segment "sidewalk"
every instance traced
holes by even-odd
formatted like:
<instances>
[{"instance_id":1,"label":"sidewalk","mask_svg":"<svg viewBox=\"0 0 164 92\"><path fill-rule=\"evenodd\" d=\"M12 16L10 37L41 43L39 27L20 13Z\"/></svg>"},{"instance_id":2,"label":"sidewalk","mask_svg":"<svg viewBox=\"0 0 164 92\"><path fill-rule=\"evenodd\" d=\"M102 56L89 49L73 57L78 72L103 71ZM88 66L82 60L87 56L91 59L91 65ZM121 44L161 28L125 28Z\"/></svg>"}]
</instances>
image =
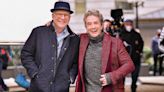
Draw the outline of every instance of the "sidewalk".
<instances>
[{"instance_id":1,"label":"sidewalk","mask_svg":"<svg viewBox=\"0 0 164 92\"><path fill-rule=\"evenodd\" d=\"M159 76L161 77L157 76L155 77L153 76L149 76L145 77L139 77L139 81L137 82L138 88L137 87L137 92L164 92L164 76ZM25 92L27 91L23 88L18 86L15 82L14 78L8 78L10 79L5 79L5 83L6 83L8 87L9 85L9 92ZM126 77L125 84L125 92L130 92L131 79L130 77ZM72 84L70 88L70 92L75 92L75 84Z\"/></svg>"},{"instance_id":2,"label":"sidewalk","mask_svg":"<svg viewBox=\"0 0 164 92\"><path fill-rule=\"evenodd\" d=\"M138 85L137 92L164 92L164 84L160 85L150 84L152 83L147 84L143 84L139 81L138 80L137 85ZM131 92L130 88L131 82L131 78L130 77L126 77L125 84L125 92ZM75 85L72 85L72 87L70 87L70 92L75 92ZM163 82L164 76L162 76L160 80L160 78L158 79L154 79L160 81L163 83L164 81ZM141 77L142 79L144 78L142 77ZM150 77L149 79L151 80Z\"/></svg>"},{"instance_id":3,"label":"sidewalk","mask_svg":"<svg viewBox=\"0 0 164 92\"><path fill-rule=\"evenodd\" d=\"M139 74L141 74L139 78L139 81L137 82L138 88L137 87L137 92L164 92L164 80L164 76L161 76L161 78L157 76L150 76L153 74L148 74L149 72L147 67L145 66L144 65L141 69L142 72ZM4 80L7 85L8 86L10 87L9 92L25 92L25 89L18 86L15 82L14 76L18 73L16 71L15 73L15 68L13 67L9 67L7 70L3 71L2 75L5 80ZM125 83L125 92L130 92L131 78L129 74L126 78ZM21 66L19 67L18 67L20 71L21 71L25 74L27 75L25 69ZM75 90L75 84L74 84L72 85L71 85L70 89L71 91L69 92L74 92ZM158 85L162 82L163 83L162 85ZM28 76L27 77L28 79Z\"/></svg>"}]
</instances>

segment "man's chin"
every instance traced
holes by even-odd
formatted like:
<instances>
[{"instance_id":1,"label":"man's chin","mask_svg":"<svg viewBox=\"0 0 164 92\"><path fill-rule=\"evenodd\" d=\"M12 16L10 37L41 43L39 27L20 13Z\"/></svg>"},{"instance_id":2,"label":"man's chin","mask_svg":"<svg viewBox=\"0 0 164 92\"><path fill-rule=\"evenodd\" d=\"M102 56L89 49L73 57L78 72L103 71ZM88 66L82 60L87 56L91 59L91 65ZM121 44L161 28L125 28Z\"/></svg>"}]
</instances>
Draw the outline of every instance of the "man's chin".
<instances>
[{"instance_id":1,"label":"man's chin","mask_svg":"<svg viewBox=\"0 0 164 92\"><path fill-rule=\"evenodd\" d=\"M67 26L65 25L59 25L59 28L65 28Z\"/></svg>"},{"instance_id":2,"label":"man's chin","mask_svg":"<svg viewBox=\"0 0 164 92\"><path fill-rule=\"evenodd\" d=\"M91 37L97 37L99 35L95 34L90 34Z\"/></svg>"}]
</instances>

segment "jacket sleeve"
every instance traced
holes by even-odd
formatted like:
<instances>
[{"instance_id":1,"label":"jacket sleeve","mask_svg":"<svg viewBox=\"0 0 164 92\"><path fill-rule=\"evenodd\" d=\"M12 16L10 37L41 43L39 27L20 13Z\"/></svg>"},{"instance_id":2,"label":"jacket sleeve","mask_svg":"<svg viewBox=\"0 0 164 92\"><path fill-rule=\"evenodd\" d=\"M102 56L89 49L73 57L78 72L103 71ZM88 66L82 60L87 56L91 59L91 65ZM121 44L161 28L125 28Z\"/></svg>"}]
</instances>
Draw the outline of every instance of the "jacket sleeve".
<instances>
[{"instance_id":1,"label":"jacket sleeve","mask_svg":"<svg viewBox=\"0 0 164 92\"><path fill-rule=\"evenodd\" d=\"M135 68L133 63L131 59L124 46L123 45L122 41L118 39L117 40L117 47L113 47L116 49L117 49L117 53L118 63L117 67L119 67L117 69L111 72L110 73L110 77L112 81L113 86L114 85L118 83L120 79L121 81L124 77L125 78L126 75L132 72ZM112 67L114 67L113 65Z\"/></svg>"},{"instance_id":2,"label":"jacket sleeve","mask_svg":"<svg viewBox=\"0 0 164 92\"><path fill-rule=\"evenodd\" d=\"M23 66L25 67L30 78L32 78L37 74L38 68L35 62L35 58L36 48L36 30L34 29L25 43L22 49L21 54L21 61Z\"/></svg>"},{"instance_id":3,"label":"jacket sleeve","mask_svg":"<svg viewBox=\"0 0 164 92\"><path fill-rule=\"evenodd\" d=\"M78 71L77 82L76 80L75 92L83 92L82 90L83 86L82 88L82 83L80 75L80 73Z\"/></svg>"},{"instance_id":4,"label":"jacket sleeve","mask_svg":"<svg viewBox=\"0 0 164 92\"><path fill-rule=\"evenodd\" d=\"M140 34L138 34L139 45L137 46L140 54L143 53L144 42Z\"/></svg>"},{"instance_id":5,"label":"jacket sleeve","mask_svg":"<svg viewBox=\"0 0 164 92\"><path fill-rule=\"evenodd\" d=\"M78 39L78 43L76 44L78 44L76 48L75 46L76 50L74 59L73 64L70 70L70 80L72 84L74 83L78 72L78 63L79 49L79 37Z\"/></svg>"}]
</instances>

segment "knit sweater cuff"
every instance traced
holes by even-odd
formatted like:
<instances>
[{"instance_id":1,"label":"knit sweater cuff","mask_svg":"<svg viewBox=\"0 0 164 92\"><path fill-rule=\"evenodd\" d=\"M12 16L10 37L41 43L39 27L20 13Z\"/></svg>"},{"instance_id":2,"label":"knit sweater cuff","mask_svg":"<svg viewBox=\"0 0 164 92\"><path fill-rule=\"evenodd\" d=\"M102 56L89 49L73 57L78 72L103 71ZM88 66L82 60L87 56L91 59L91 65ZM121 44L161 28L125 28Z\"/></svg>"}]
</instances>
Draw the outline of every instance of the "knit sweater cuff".
<instances>
[{"instance_id":1,"label":"knit sweater cuff","mask_svg":"<svg viewBox=\"0 0 164 92\"><path fill-rule=\"evenodd\" d=\"M112 84L112 80L110 78L110 73L106 73L105 76L107 81L107 85Z\"/></svg>"}]
</instances>

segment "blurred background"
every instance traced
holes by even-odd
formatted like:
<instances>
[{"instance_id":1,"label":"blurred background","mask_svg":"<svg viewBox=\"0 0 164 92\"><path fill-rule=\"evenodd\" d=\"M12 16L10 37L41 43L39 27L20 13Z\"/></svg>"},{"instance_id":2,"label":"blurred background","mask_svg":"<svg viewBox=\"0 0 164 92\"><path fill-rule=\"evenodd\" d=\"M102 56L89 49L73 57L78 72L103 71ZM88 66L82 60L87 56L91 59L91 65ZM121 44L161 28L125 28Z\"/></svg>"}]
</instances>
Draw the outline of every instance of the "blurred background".
<instances>
[{"instance_id":1,"label":"blurred background","mask_svg":"<svg viewBox=\"0 0 164 92\"><path fill-rule=\"evenodd\" d=\"M132 19L134 22L135 27L139 29L142 37L144 41L144 51L142 59L142 65L141 69L140 74L141 77L139 83L138 81L138 85L140 85L145 82L148 85L144 85L145 89L141 87L139 87L138 92L160 92L164 92L164 83L163 76L160 76L156 75L160 78L155 77L158 79L153 79L156 82L149 81L149 77L151 81L154 77L153 76L153 61L151 47L151 40L154 35L156 35L156 31L157 29L161 29L164 25L164 0L62 0L69 2L73 11L76 12L71 16L70 26L73 31L78 34L86 32L83 22L83 16L86 11L90 9L96 9L100 11L103 15L104 19L108 19L113 20L111 16L111 10L119 8L123 10L123 14L122 19ZM16 66L20 66L19 68L25 73L25 72L22 66L21 68L20 58L20 52L23 45L25 41L26 41L32 30L34 28L41 25L45 25L47 22L51 20L51 14L50 9L53 8L54 4L57 0L0 0L0 36L0 47L2 47L8 50L11 60L7 69L8 70L4 70L2 76L6 79L13 77L14 78L16 74L15 73L19 71L15 71ZM131 81L129 77L127 75L127 80L126 84L129 85L130 81ZM148 89L154 88L152 89L158 88L154 91L150 90ZM71 91L75 89L71 88ZM128 89L129 86L125 87ZM71 86L73 87L74 85Z\"/></svg>"}]
</instances>

